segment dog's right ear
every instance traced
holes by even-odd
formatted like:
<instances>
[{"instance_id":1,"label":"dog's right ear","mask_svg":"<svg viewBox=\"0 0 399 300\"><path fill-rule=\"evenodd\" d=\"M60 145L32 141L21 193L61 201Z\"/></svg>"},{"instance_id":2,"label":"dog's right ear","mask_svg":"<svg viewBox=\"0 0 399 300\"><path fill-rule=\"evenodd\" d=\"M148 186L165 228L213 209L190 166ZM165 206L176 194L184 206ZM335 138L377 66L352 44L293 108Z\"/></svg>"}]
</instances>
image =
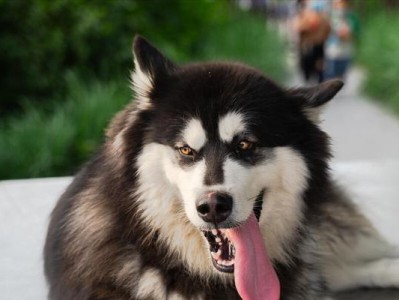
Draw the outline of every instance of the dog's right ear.
<instances>
[{"instance_id":1,"label":"dog's right ear","mask_svg":"<svg viewBox=\"0 0 399 300\"><path fill-rule=\"evenodd\" d=\"M173 71L176 68L174 64L144 38L140 36L136 36L134 40L133 47L134 60L135 68L132 74L133 89L140 98L143 98L139 100L144 101L144 97L148 102L148 98L155 85L169 76Z\"/></svg>"}]
</instances>

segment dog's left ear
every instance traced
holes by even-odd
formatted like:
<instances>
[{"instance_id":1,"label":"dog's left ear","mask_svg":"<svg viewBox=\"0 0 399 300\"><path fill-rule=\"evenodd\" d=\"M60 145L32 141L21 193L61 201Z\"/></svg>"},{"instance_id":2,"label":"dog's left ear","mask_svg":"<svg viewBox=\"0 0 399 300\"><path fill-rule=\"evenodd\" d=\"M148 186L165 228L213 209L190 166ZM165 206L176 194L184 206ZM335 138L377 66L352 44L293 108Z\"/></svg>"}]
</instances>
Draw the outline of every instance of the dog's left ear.
<instances>
[{"instance_id":1,"label":"dog's left ear","mask_svg":"<svg viewBox=\"0 0 399 300\"><path fill-rule=\"evenodd\" d=\"M155 85L165 79L175 70L176 66L157 49L141 36L136 36L133 43L133 51L135 68L132 74L133 89L139 97L139 101L144 101L143 97L148 100L149 95L153 89Z\"/></svg>"},{"instance_id":2,"label":"dog's left ear","mask_svg":"<svg viewBox=\"0 0 399 300\"><path fill-rule=\"evenodd\" d=\"M319 117L322 110L326 103L330 101L338 92L344 85L343 81L337 79L333 79L322 83L318 85L310 87L305 87L289 89L288 91L290 95L294 96L295 100L299 102L308 118L312 121L316 123L320 123Z\"/></svg>"}]
</instances>

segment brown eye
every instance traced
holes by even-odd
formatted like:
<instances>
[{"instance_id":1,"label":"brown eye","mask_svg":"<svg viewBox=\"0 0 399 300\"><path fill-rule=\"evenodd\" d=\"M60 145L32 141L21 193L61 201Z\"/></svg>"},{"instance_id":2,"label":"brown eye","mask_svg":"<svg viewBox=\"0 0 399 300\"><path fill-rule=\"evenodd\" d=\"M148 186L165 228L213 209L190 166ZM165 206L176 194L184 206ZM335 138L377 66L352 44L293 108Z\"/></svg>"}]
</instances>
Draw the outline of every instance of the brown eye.
<instances>
[{"instance_id":1,"label":"brown eye","mask_svg":"<svg viewBox=\"0 0 399 300\"><path fill-rule=\"evenodd\" d=\"M191 156L195 153L193 151L190 147L186 146L182 146L184 147L180 147L179 150L180 153L185 156Z\"/></svg>"},{"instance_id":2,"label":"brown eye","mask_svg":"<svg viewBox=\"0 0 399 300\"><path fill-rule=\"evenodd\" d=\"M243 140L238 143L238 149L241 151L246 151L252 149L254 145L254 143L244 140Z\"/></svg>"}]
</instances>

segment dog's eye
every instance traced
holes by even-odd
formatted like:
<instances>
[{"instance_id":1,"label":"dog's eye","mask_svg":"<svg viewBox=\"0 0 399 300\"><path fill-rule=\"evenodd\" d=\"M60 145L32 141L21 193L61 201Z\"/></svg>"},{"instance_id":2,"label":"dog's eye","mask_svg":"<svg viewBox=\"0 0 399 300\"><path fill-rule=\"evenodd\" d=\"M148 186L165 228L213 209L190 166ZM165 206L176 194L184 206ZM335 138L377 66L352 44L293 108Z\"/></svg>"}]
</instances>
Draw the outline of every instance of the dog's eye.
<instances>
[{"instance_id":1,"label":"dog's eye","mask_svg":"<svg viewBox=\"0 0 399 300\"><path fill-rule=\"evenodd\" d=\"M251 142L245 140L243 140L238 143L237 147L239 151L245 151L252 150L254 148L254 144L255 143Z\"/></svg>"},{"instance_id":2,"label":"dog's eye","mask_svg":"<svg viewBox=\"0 0 399 300\"><path fill-rule=\"evenodd\" d=\"M194 155L194 151L189 147L188 146L185 146L181 147L178 149L181 154L185 156L192 156Z\"/></svg>"}]
</instances>

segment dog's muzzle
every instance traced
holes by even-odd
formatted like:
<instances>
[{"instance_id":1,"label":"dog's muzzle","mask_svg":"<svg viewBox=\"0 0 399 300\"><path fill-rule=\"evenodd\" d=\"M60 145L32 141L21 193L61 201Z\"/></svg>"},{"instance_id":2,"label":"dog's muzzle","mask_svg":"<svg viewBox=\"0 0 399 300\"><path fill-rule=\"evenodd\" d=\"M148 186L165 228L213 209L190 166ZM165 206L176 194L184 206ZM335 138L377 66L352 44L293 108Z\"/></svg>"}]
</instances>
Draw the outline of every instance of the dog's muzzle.
<instances>
[{"instance_id":1,"label":"dog's muzzle","mask_svg":"<svg viewBox=\"0 0 399 300\"><path fill-rule=\"evenodd\" d=\"M226 221L232 212L233 206L233 202L232 198L229 194L221 192L208 192L206 195L196 202L197 213L205 222L210 223L212 229L207 229L202 231L209 245L209 249L213 265L218 270L225 273L230 273L234 272L236 250L233 243L229 239L226 234L230 227L232 228L231 223L228 227L224 228L222 222ZM254 203L253 212L258 221L260 217L263 203L263 196L265 191L261 190L257 196Z\"/></svg>"}]
</instances>

